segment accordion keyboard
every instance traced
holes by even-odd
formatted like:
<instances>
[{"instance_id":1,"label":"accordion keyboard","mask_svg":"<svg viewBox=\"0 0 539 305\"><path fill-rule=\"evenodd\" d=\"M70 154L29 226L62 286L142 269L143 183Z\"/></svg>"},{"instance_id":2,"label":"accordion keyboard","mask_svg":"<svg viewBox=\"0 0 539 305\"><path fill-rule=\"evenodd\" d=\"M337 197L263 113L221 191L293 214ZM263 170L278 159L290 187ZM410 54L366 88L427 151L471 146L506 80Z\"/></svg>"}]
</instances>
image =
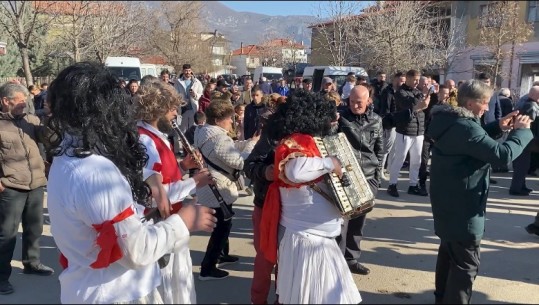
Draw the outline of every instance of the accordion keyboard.
<instances>
[{"instance_id":1,"label":"accordion keyboard","mask_svg":"<svg viewBox=\"0 0 539 305\"><path fill-rule=\"evenodd\" d=\"M339 133L336 135L328 136L324 138L315 137L315 141L322 157L333 156L337 157L340 161L343 169L343 179L341 179L334 173L325 176L324 178L330 189L337 205L343 215L349 216L353 216L363 211L368 207L370 208L374 203L374 196L362 171L353 149L343 133Z\"/></svg>"}]
</instances>

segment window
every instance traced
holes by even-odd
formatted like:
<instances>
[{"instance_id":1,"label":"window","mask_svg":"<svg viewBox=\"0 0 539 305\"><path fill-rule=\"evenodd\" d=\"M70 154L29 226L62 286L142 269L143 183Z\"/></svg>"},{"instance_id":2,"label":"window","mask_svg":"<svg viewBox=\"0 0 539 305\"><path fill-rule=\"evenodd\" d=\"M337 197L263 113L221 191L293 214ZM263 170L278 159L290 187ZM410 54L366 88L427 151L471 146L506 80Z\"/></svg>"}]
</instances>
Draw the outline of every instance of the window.
<instances>
[{"instance_id":1,"label":"window","mask_svg":"<svg viewBox=\"0 0 539 305\"><path fill-rule=\"evenodd\" d=\"M539 20L539 10L538 12L539 6L539 1L528 1L529 5L528 16L528 22L538 22Z\"/></svg>"},{"instance_id":2,"label":"window","mask_svg":"<svg viewBox=\"0 0 539 305\"><path fill-rule=\"evenodd\" d=\"M503 18L503 16L496 14L495 10L494 3L490 3L492 4L482 5L480 6L479 25L480 28L485 27L499 27L501 23L501 18Z\"/></svg>"}]
</instances>

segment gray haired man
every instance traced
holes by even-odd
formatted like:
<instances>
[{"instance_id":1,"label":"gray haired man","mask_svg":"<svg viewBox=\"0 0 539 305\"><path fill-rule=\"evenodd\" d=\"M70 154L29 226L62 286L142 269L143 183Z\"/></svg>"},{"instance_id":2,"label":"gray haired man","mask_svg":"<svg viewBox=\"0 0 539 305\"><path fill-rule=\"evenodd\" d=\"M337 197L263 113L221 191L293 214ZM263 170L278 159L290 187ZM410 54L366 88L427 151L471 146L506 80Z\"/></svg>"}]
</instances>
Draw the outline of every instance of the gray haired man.
<instances>
[{"instance_id":1,"label":"gray haired man","mask_svg":"<svg viewBox=\"0 0 539 305\"><path fill-rule=\"evenodd\" d=\"M42 142L46 137L47 128L41 125L40 120L37 116L25 113L26 103L29 93L25 87L19 84L8 83L0 86L1 111L0 116L0 172L0 294L9 294L13 292L13 287L8 281L12 270L11 263L16 243L19 224L22 220L23 231L22 236L22 262L24 266L23 272L27 274L50 275L54 272L52 268L43 265L40 261L39 239L43 229L43 209L44 187L47 182L45 175L45 165L36 142L39 138Z\"/></svg>"}]
</instances>

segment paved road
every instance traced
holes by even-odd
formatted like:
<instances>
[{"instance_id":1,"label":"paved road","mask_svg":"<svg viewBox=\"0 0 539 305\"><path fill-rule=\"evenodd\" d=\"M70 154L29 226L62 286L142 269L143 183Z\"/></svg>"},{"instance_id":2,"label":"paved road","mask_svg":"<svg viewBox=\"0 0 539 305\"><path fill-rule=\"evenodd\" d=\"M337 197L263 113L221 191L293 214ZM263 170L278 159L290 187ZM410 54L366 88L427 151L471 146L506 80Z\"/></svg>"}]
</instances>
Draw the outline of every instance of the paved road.
<instances>
[{"instance_id":1,"label":"paved road","mask_svg":"<svg viewBox=\"0 0 539 305\"><path fill-rule=\"evenodd\" d=\"M377 207L369 214L365 231L366 237L362 246L364 250L362 261L372 270L368 276L353 275L365 303L433 304L434 272L438 242L438 238L434 235L430 204L427 198L404 194L408 184L403 178L400 183L401 197L396 200L385 193L386 182L378 195ZM482 246L482 262L479 275L474 286L473 304L488 303L493 304L510 303L539 303L539 237L526 234L523 227L532 221L534 215L539 209L539 192L523 198L508 196L509 174L498 174L494 176L500 183L491 187L487 215L486 234ZM245 195L239 199L236 205L236 213L231 235L231 254L240 256L240 263L230 266L231 276L225 280L202 282L197 280L199 268L207 243L207 234L194 234L190 242L197 293L199 303L250 303L249 293L253 266L253 256L251 214L253 206L251 197ZM12 264L14 268L11 281L15 289L15 294L0 297L0 303L23 304L31 303L58 304L60 287L57 276L61 269L57 261L58 252L46 224L42 245L42 261L56 270L55 276L47 277L22 274L20 240L18 243ZM539 179L533 177L527 185L539 191Z\"/></svg>"}]
</instances>

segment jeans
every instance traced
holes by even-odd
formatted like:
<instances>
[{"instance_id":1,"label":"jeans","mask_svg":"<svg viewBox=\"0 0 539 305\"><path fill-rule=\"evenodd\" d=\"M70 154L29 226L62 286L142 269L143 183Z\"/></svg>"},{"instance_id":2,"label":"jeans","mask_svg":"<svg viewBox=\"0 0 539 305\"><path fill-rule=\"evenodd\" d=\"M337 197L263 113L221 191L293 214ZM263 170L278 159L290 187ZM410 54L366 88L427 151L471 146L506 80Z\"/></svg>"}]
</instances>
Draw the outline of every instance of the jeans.
<instances>
[{"instance_id":1,"label":"jeans","mask_svg":"<svg viewBox=\"0 0 539 305\"><path fill-rule=\"evenodd\" d=\"M478 273L480 261L480 241L447 241L441 240L437 258L435 280L435 291L434 293L438 303L447 304L469 304L471 299L473 283Z\"/></svg>"},{"instance_id":2,"label":"jeans","mask_svg":"<svg viewBox=\"0 0 539 305\"><path fill-rule=\"evenodd\" d=\"M22 262L24 266L39 263L40 255L39 238L41 237L43 229L43 209L44 187L39 187L30 191L7 188L0 194L0 281L5 281L9 279L12 271L11 263L16 243L19 225L22 220Z\"/></svg>"}]
</instances>

